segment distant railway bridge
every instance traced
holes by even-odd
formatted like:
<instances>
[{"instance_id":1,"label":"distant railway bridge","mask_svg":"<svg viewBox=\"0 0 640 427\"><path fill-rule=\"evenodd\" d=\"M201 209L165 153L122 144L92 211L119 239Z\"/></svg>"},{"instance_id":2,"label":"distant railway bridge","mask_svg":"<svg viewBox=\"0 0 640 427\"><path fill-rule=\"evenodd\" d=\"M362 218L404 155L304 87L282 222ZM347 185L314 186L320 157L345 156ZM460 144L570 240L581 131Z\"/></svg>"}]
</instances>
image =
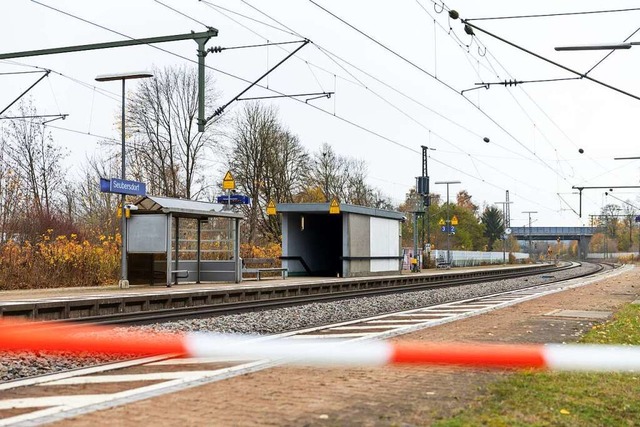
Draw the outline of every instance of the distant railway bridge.
<instances>
[{"instance_id":1,"label":"distant railway bridge","mask_svg":"<svg viewBox=\"0 0 640 427\"><path fill-rule=\"evenodd\" d=\"M588 254L589 244L592 237L599 229L595 227L511 227L511 233L517 240L526 241L544 241L573 240L578 241L578 254L580 259L586 259Z\"/></svg>"}]
</instances>

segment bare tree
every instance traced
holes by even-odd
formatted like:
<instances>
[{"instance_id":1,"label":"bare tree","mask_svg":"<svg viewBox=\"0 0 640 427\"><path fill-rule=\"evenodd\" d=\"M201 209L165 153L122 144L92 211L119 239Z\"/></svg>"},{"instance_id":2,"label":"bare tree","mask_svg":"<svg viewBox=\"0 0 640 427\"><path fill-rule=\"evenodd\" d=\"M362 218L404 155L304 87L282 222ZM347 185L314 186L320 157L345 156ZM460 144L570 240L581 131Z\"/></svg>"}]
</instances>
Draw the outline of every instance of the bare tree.
<instances>
[{"instance_id":1,"label":"bare tree","mask_svg":"<svg viewBox=\"0 0 640 427\"><path fill-rule=\"evenodd\" d=\"M319 188L323 196L325 203L335 198L341 202L372 207L384 204L378 191L366 183L367 173L366 163L362 160L351 158L337 154L329 144L324 143L314 156L307 178L307 189Z\"/></svg>"},{"instance_id":2,"label":"bare tree","mask_svg":"<svg viewBox=\"0 0 640 427\"><path fill-rule=\"evenodd\" d=\"M56 212L56 202L60 201L60 188L66 174L61 165L65 155L61 147L56 146L50 134L46 132L42 124L31 118L11 120L4 134L7 165L15 173L24 193L26 212L32 214L28 219L24 217L22 233L33 234L44 230L39 230L45 223L50 224ZM30 101L22 102L18 108L18 114L27 117L37 116L37 111Z\"/></svg>"},{"instance_id":3,"label":"bare tree","mask_svg":"<svg viewBox=\"0 0 640 427\"><path fill-rule=\"evenodd\" d=\"M232 145L228 151L229 167L240 190L252 198L252 205L243 208L248 219L247 241L254 244L260 236L272 241L280 240L280 226L277 220L266 216L264 211L269 200L276 202L292 202L295 194L303 188L303 181L308 156L297 137L285 130L279 122L276 108L258 103L247 103L235 119L230 140Z\"/></svg>"},{"instance_id":4,"label":"bare tree","mask_svg":"<svg viewBox=\"0 0 640 427\"><path fill-rule=\"evenodd\" d=\"M348 177L349 165L347 159L337 154L329 144L324 143L318 152L314 154L308 176L308 187L319 187L324 197L324 201L329 203L334 197L344 202L344 192L348 182Z\"/></svg>"},{"instance_id":5,"label":"bare tree","mask_svg":"<svg viewBox=\"0 0 640 427\"><path fill-rule=\"evenodd\" d=\"M120 223L115 217L116 208L119 202L119 196L109 193L104 193L100 192L100 178L105 177L114 176L118 174L119 167L113 159L110 161L106 159L98 157L92 157L87 159L86 165L82 168L82 176L75 191L77 203L76 211L78 216L77 220L84 230L90 233L106 235L115 235Z\"/></svg>"},{"instance_id":6,"label":"bare tree","mask_svg":"<svg viewBox=\"0 0 640 427\"><path fill-rule=\"evenodd\" d=\"M10 237L11 229L11 225L16 223L17 218L20 213L24 211L23 207L24 203L24 195L18 176L10 165L7 150L7 142L3 130L0 134L0 242L4 244Z\"/></svg>"},{"instance_id":7,"label":"bare tree","mask_svg":"<svg viewBox=\"0 0 640 427\"><path fill-rule=\"evenodd\" d=\"M198 94L198 78L196 70L183 66L152 70L155 78L142 80L137 88L129 97L127 125L133 140L131 151L131 172L133 177L146 182L150 193L174 197L197 198L203 189L202 166L205 149L212 146L216 138L215 130L218 122L212 121L206 125L204 132L197 132ZM215 98L212 79L207 78L205 82L206 100L205 111L212 111Z\"/></svg>"}]
</instances>

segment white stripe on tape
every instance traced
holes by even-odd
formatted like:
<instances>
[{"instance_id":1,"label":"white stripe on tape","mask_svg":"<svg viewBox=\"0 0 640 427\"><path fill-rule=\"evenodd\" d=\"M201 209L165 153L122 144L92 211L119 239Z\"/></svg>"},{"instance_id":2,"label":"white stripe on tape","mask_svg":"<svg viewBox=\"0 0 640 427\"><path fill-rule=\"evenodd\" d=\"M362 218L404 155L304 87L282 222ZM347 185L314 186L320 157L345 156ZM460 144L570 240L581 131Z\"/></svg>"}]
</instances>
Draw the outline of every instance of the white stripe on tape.
<instances>
[{"instance_id":1,"label":"white stripe on tape","mask_svg":"<svg viewBox=\"0 0 640 427\"><path fill-rule=\"evenodd\" d=\"M190 333L185 336L185 346L190 356L197 357L219 357L240 358L256 360L267 359L300 365L318 365L327 366L336 365L367 366L379 366L389 363L393 350L390 343L379 341L357 342L347 342L343 340L314 340L308 343L301 339L266 339L262 337L244 337L214 334Z\"/></svg>"},{"instance_id":2,"label":"white stripe on tape","mask_svg":"<svg viewBox=\"0 0 640 427\"><path fill-rule=\"evenodd\" d=\"M550 344L544 346L543 353L547 366L552 370L579 371L606 371L610 372L615 371L640 371L640 347L615 346L609 345L568 345Z\"/></svg>"}]
</instances>

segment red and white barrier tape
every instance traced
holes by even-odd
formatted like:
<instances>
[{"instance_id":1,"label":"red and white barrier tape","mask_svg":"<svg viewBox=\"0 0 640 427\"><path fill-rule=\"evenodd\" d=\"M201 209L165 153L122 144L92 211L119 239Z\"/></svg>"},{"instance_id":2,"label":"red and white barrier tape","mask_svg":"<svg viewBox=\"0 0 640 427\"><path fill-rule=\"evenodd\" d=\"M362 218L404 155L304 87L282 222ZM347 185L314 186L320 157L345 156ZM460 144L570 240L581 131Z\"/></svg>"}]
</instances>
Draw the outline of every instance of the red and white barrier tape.
<instances>
[{"instance_id":1,"label":"red and white barrier tape","mask_svg":"<svg viewBox=\"0 0 640 427\"><path fill-rule=\"evenodd\" d=\"M640 346L588 345L573 344L529 345L511 345L464 343L435 343L391 341L340 341L325 339L278 338L256 337L197 333L179 334L127 334L108 328L84 325L51 324L4 320L0 322L0 350L7 351L31 350L36 351L99 352L103 353L151 355L162 354L180 354L191 357L218 357L255 360L268 359L290 364L318 366L378 366L396 364L448 365L494 368L544 368L554 370L579 371L619 371L640 370Z\"/></svg>"}]
</instances>

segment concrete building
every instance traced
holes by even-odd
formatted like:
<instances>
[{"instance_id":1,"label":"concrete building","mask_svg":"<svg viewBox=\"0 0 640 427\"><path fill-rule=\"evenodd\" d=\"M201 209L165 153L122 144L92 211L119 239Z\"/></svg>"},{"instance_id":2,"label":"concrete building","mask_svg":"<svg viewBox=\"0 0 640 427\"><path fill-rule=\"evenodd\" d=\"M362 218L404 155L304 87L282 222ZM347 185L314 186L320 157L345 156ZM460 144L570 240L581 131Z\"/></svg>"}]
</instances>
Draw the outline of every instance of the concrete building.
<instances>
[{"instance_id":1,"label":"concrete building","mask_svg":"<svg viewBox=\"0 0 640 427\"><path fill-rule=\"evenodd\" d=\"M276 209L282 216L282 252L283 267L288 268L289 275L302 275L336 277L351 277L386 274L397 274L401 272L402 261L401 238L401 224L405 219L403 213L346 204L330 203L304 203L300 204L277 204Z\"/></svg>"}]
</instances>

